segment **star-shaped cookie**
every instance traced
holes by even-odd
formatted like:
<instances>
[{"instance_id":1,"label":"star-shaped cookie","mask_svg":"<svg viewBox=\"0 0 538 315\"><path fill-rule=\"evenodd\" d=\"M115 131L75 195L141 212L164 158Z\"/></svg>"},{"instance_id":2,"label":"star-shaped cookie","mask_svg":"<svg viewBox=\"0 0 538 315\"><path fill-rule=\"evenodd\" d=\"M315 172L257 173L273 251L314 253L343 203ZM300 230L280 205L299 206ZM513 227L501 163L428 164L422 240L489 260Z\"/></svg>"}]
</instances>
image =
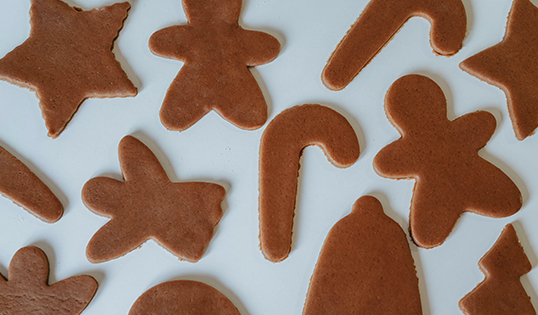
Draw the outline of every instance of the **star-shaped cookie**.
<instances>
[{"instance_id":1,"label":"star-shaped cookie","mask_svg":"<svg viewBox=\"0 0 538 315\"><path fill-rule=\"evenodd\" d=\"M522 140L533 134L538 125L538 12L538 8L528 0L514 0L509 16L508 23L503 41L465 60L460 64L460 68L486 82L500 88L506 93L508 109L517 140Z\"/></svg>"},{"instance_id":2,"label":"star-shaped cookie","mask_svg":"<svg viewBox=\"0 0 538 315\"><path fill-rule=\"evenodd\" d=\"M0 79L32 90L36 92L49 135L55 138L62 132L81 104L86 98L105 97L119 97L136 96L137 90L127 76L114 56L112 48L129 10L131 5L127 2L118 3L111 6L85 11L78 8L74 8L59 0L31 0L30 18L31 30L29 38L0 60Z\"/></svg>"},{"instance_id":3,"label":"star-shaped cookie","mask_svg":"<svg viewBox=\"0 0 538 315\"><path fill-rule=\"evenodd\" d=\"M256 129L262 126L267 118L267 106L261 90L248 68L270 62L277 57L280 47L278 40L271 35L261 32L245 30L237 24L241 11L242 0L183 0L183 7L190 24L168 27L155 33L150 37L149 46L152 52L162 57L180 60L186 62L169 88L160 111L161 120L166 129L182 131L194 124L210 111L214 110L226 120L243 129Z\"/></svg>"},{"instance_id":4,"label":"star-shaped cookie","mask_svg":"<svg viewBox=\"0 0 538 315\"><path fill-rule=\"evenodd\" d=\"M18 250L11 261L8 272L8 281L0 274L0 314L11 315L27 315L31 314L48 315L76 315L82 313L92 299L99 285L93 277L86 275L72 277L48 286L49 267L48 260L44 252L37 247L29 246Z\"/></svg>"},{"instance_id":5,"label":"star-shaped cookie","mask_svg":"<svg viewBox=\"0 0 538 315\"><path fill-rule=\"evenodd\" d=\"M506 217L518 212L522 205L522 198L519 189L508 176L495 166L478 155L478 151L485 146L495 131L496 123L494 116L488 112L482 111L467 114L452 121L447 118L446 99L442 90L434 81L422 75L407 75L397 80L390 88L385 98L385 110L390 121L399 131L402 137L381 150L374 158L374 167L377 173L385 177L395 179L415 179L416 183L413 192L409 219L411 236L419 247L430 248L441 245L449 235L461 214L466 211L485 216L497 218Z\"/></svg>"},{"instance_id":6,"label":"star-shaped cookie","mask_svg":"<svg viewBox=\"0 0 538 315\"><path fill-rule=\"evenodd\" d=\"M101 228L91 239L87 248L87 257L93 264L117 258L135 249L149 239L153 239L181 259L196 263L203 254L204 249L212 238L214 228L222 216L221 203L225 194L224 188L216 184L201 182L171 183L154 154L142 142L131 136L125 136L119 144L119 156L124 182L105 177L93 178L85 184L82 191L82 198L87 207L97 214L110 217L111 221Z\"/></svg>"}]
</instances>

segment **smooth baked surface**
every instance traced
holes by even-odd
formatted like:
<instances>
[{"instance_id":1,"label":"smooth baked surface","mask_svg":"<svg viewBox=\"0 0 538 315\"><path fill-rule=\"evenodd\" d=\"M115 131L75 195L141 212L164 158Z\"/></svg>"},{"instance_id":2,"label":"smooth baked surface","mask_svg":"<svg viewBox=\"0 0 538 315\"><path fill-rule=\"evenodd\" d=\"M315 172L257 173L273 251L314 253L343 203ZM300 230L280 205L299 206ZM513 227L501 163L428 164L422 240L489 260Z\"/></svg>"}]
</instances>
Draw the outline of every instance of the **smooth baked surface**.
<instances>
[{"instance_id":1,"label":"smooth baked surface","mask_svg":"<svg viewBox=\"0 0 538 315\"><path fill-rule=\"evenodd\" d=\"M504 91L506 95L509 115L512 121L513 129L518 140L522 140L533 134L538 125L538 66L538 15L538 9L530 0L514 0L508 19L506 30L503 41L496 45L478 53L462 62L460 68L483 81L498 87Z\"/></svg>"},{"instance_id":2,"label":"smooth baked surface","mask_svg":"<svg viewBox=\"0 0 538 315\"><path fill-rule=\"evenodd\" d=\"M124 182L106 177L99 177L89 180L82 189L82 199L85 205L96 214L112 218L92 238L87 247L87 258L95 264L120 257L137 248L149 239L154 240L180 259L195 262L202 257L204 249L213 236L213 230L222 216L221 203L225 195L224 187L213 183L197 182L172 183L154 154L142 142L131 136L125 136L119 144L119 156Z\"/></svg>"},{"instance_id":3,"label":"smooth baked surface","mask_svg":"<svg viewBox=\"0 0 538 315\"><path fill-rule=\"evenodd\" d=\"M25 165L19 160L2 147L0 145L0 193L44 222L51 223L58 221L61 217L63 213L63 205L47 186Z\"/></svg>"},{"instance_id":4,"label":"smooth baked surface","mask_svg":"<svg viewBox=\"0 0 538 315\"><path fill-rule=\"evenodd\" d=\"M148 314L159 315L206 315L210 314L219 315L241 315L237 309L229 299L213 287L197 281L178 280L162 283L150 289L138 298L130 310L129 315L144 315Z\"/></svg>"},{"instance_id":5,"label":"smooth baked surface","mask_svg":"<svg viewBox=\"0 0 538 315\"><path fill-rule=\"evenodd\" d=\"M421 315L422 310L418 282L414 262L406 236L401 227L394 221L384 214L382 206L376 198L369 196L363 196L355 202L352 213L337 222L328 233L311 280L303 313L305 315L360 314L368 314Z\"/></svg>"},{"instance_id":6,"label":"smooth baked surface","mask_svg":"<svg viewBox=\"0 0 538 315\"><path fill-rule=\"evenodd\" d=\"M401 138L382 149L374 159L374 167L377 173L384 177L396 179L416 179L410 210L410 230L412 238L419 247L430 248L441 245L449 235L461 214L465 211L496 218L507 217L517 212L522 207L522 197L518 188L507 175L495 166L479 156L478 151L485 146L495 130L496 124L494 116L488 112L482 111L467 114L451 121L447 118L446 100L443 92L435 82L425 76L417 75L408 75L398 79L390 88L385 97L385 111L390 121L399 131Z\"/></svg>"},{"instance_id":7,"label":"smooth baked surface","mask_svg":"<svg viewBox=\"0 0 538 315\"><path fill-rule=\"evenodd\" d=\"M212 110L233 124L244 129L256 129L262 126L267 118L267 106L261 89L247 67L266 64L276 58L280 49L280 44L277 39L267 33L245 30L239 26L238 21L241 11L242 0L183 0L183 5L189 24L165 28L153 34L150 39L149 46L152 52L162 57L180 60L185 63L169 88L163 103L160 114L162 123L168 130L184 131Z\"/></svg>"},{"instance_id":8,"label":"smooth baked surface","mask_svg":"<svg viewBox=\"0 0 538 315\"><path fill-rule=\"evenodd\" d=\"M317 145L324 151L328 159L334 166L342 168L349 167L357 161L360 151L358 140L354 130L345 117L328 107L315 104L308 104L293 107L282 112L271 121L262 135L260 147L259 184L259 201L260 233L261 249L266 259L277 262L285 259L291 250L294 211L296 198L299 163L302 151L306 146Z\"/></svg>"},{"instance_id":9,"label":"smooth baked surface","mask_svg":"<svg viewBox=\"0 0 538 315\"><path fill-rule=\"evenodd\" d=\"M37 247L29 246L18 250L11 260L8 273L8 281L0 274L0 315L27 315L31 314L48 315L76 315L81 313L91 301L99 285L93 277L85 275L73 277L48 285L49 265L45 253Z\"/></svg>"},{"instance_id":10,"label":"smooth baked surface","mask_svg":"<svg viewBox=\"0 0 538 315\"><path fill-rule=\"evenodd\" d=\"M55 138L62 132L84 99L99 97L118 97L135 96L138 92L114 57L112 48L129 10L130 6L128 2L118 3L111 6L85 11L72 7L59 0L31 0L30 20L31 30L29 38L0 60L0 79L32 90L36 92L49 135Z\"/></svg>"},{"instance_id":11,"label":"smooth baked surface","mask_svg":"<svg viewBox=\"0 0 538 315\"><path fill-rule=\"evenodd\" d=\"M432 25L430 36L430 42L435 54L449 56L458 52L462 45L466 33L467 23L465 8L461 0L371 0L357 20L338 45L330 57L322 73L322 80L326 87L332 90L340 90L346 87L358 74L392 38L407 20L415 15L426 18Z\"/></svg>"},{"instance_id":12,"label":"smooth baked surface","mask_svg":"<svg viewBox=\"0 0 538 315\"><path fill-rule=\"evenodd\" d=\"M482 282L459 302L460 309L467 315L535 315L536 313L530 299L520 281L520 277L531 271L532 266L520 243L515 230L511 224L508 224L492 248L480 259L479 264L480 269L486 276L483 282Z\"/></svg>"}]
</instances>

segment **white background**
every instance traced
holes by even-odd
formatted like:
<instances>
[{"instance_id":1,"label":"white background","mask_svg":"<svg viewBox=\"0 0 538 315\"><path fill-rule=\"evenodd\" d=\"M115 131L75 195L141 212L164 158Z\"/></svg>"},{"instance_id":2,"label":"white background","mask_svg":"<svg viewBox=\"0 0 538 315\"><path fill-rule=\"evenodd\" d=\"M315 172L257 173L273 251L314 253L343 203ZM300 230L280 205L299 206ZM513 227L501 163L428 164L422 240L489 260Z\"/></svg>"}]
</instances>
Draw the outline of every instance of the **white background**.
<instances>
[{"instance_id":1,"label":"white background","mask_svg":"<svg viewBox=\"0 0 538 315\"><path fill-rule=\"evenodd\" d=\"M318 147L307 148L302 158L292 252L284 262L275 264L265 260L259 250L257 198L259 140L266 125L255 131L239 130L212 112L185 132L169 132L161 125L158 114L165 93L183 63L154 56L146 45L152 33L165 27L187 23L180 0L131 0L132 8L114 48L114 53L140 92L135 98L87 99L58 139L48 138L35 93L0 81L0 144L25 163L58 195L66 208L64 216L55 224L43 223L6 199L0 197L0 273L6 276L11 256L22 247L35 244L45 251L51 263L50 284L74 275L89 274L99 281L99 289L84 314L126 314L139 295L159 283L177 279L194 279L210 284L229 297L243 315L301 314L312 272L325 236L334 223L349 213L355 200L366 193L380 198L387 214L399 223L406 232L413 181L381 179L373 170L372 161L376 152L400 136L386 118L383 108L384 95L391 84L401 76L413 73L427 75L440 85L447 96L449 119L477 110L488 110L497 117L498 129L480 155L506 172L522 191L524 203L520 213L505 219L492 219L469 214L463 215L445 244L432 250L423 250L410 243L418 274L424 314L460 314L457 302L484 278L476 263L495 241L506 224L513 223L532 264L537 267L538 231L533 225L538 222L538 169L536 165L538 134L520 142L515 138L507 112L505 95L501 90L482 82L459 69L458 64L466 58L502 40L511 1L463 0L468 14L468 33L461 52L450 58L435 55L429 45L430 24L423 18L412 18L347 88L339 92L330 91L321 84L320 74L330 54L366 5L368 0L244 0L240 24L248 29L263 30L277 37L282 45L281 54L271 63L251 69L265 93L269 108L269 121L285 109L299 104L317 103L329 106L343 114L355 128L361 145L361 156L356 164L347 169L338 169L332 166ZM124 135L134 135L147 144L158 157L172 181L207 181L221 184L228 190L223 204L224 214L202 259L195 264L181 261L151 240L122 258L99 264L92 264L85 258L85 248L90 238L108 220L89 212L80 199L81 187L91 178L102 175L122 179L116 149ZM0 58L24 41L29 35L29 0L1 0L0 5ZM538 272L534 269L521 279L537 310ZM87 9L112 4L113 0L67 0L69 4Z\"/></svg>"}]
</instances>

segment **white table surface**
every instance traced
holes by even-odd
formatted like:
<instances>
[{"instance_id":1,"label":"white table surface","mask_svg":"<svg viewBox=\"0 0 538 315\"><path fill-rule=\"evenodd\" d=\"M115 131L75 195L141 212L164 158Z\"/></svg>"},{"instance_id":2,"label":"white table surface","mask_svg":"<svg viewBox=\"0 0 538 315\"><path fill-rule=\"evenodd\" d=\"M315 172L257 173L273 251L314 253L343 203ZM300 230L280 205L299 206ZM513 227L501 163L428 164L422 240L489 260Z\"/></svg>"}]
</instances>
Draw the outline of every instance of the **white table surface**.
<instances>
[{"instance_id":1,"label":"white table surface","mask_svg":"<svg viewBox=\"0 0 538 315\"><path fill-rule=\"evenodd\" d=\"M492 219L470 214L463 215L445 244L432 250L420 249L410 242L419 278L424 314L460 314L457 302L484 278L476 263L495 241L506 224L513 223L532 265L537 266L538 230L534 226L538 221L538 169L536 165L538 150L538 134L517 142L509 120L504 92L458 69L458 64L468 57L501 41L512 1L463 0L468 13L468 33L462 49L453 57L435 56L429 44L430 25L424 18L412 18L347 88L336 93L323 86L320 75L330 54L366 5L368 0L244 0L240 24L246 28L265 31L277 37L282 45L281 53L274 62L251 69L267 97L270 120L286 108L305 103L317 103L329 106L343 114L355 128L361 145L361 155L357 163L344 170L331 165L318 147L308 147L302 159L292 252L284 262L275 264L264 259L259 249L257 198L259 140L266 125L254 132L238 129L212 112L183 133L167 131L160 122L158 115L165 93L183 63L153 55L148 48L148 38L156 31L168 26L187 23L180 0L131 0L132 8L114 48L115 55L140 92L135 98L91 99L85 101L65 130L57 139L49 139L34 92L0 81L0 144L28 165L59 197L66 208L64 216L55 224L43 223L5 198L0 198L0 273L6 276L11 256L22 247L35 244L45 251L51 263L50 284L74 275L89 274L99 281L99 289L84 314L126 314L138 296L155 285L169 280L190 279L202 281L215 287L232 300L242 315L301 314L309 283L322 243L333 224L349 213L355 200L366 193L380 198L386 213L400 224L406 233L413 181L383 179L374 172L372 162L376 152L400 136L385 117L383 102L387 89L398 77L413 73L427 75L439 84L447 96L449 119L477 110L489 110L498 120L498 129L480 155L500 168L511 177L522 191L524 203L519 213L506 219ZM159 158L172 181L207 181L221 184L228 190L223 204L224 214L202 259L197 263L182 262L151 240L120 259L93 265L85 258L85 249L90 237L109 220L94 214L83 205L80 196L82 185L91 178L103 175L121 179L117 150L118 143L124 135L133 135L145 142ZM0 58L24 41L29 33L29 0L1 0L0 5ZM537 310L538 272L535 268L521 279ZM113 0L67 0L69 4L87 9L112 4Z\"/></svg>"}]
</instances>

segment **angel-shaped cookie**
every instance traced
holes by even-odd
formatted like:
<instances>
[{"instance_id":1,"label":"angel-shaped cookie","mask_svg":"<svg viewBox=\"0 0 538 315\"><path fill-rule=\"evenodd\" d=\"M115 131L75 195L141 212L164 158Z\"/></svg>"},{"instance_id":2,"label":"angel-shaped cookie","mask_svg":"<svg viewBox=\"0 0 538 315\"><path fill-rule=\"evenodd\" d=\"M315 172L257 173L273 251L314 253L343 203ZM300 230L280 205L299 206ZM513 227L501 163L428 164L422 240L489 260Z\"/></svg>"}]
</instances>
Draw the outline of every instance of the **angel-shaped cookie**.
<instances>
[{"instance_id":1,"label":"angel-shaped cookie","mask_svg":"<svg viewBox=\"0 0 538 315\"><path fill-rule=\"evenodd\" d=\"M453 121L447 119L446 98L439 86L429 78L418 75L408 75L397 80L390 88L385 99L385 109L390 122L400 131L401 138L381 150L374 159L374 169L382 176L395 179L415 179L416 183L414 188L410 212L410 227L411 235L418 246L429 248L441 245L450 233L461 214L465 211L496 218L509 216L517 212L522 206L522 199L520 191L510 178L499 169L478 155L478 151L485 146L495 130L496 122L492 114L484 111L479 111L462 116Z\"/></svg>"},{"instance_id":2,"label":"angel-shaped cookie","mask_svg":"<svg viewBox=\"0 0 538 315\"><path fill-rule=\"evenodd\" d=\"M86 206L99 215L110 217L111 221L101 228L91 239L87 248L87 257L92 262L97 263L120 257L133 250L149 239L153 239L181 259L194 262L200 259L206 246L212 238L214 228L222 216L221 203L226 192L223 187L214 183L198 182L172 183L156 157L142 142L131 136L125 136L119 144L119 153L124 182L106 177L93 178L84 185L82 192L82 199Z\"/></svg>"},{"instance_id":3,"label":"angel-shaped cookie","mask_svg":"<svg viewBox=\"0 0 538 315\"><path fill-rule=\"evenodd\" d=\"M153 34L150 39L149 46L152 52L163 57L184 61L184 65L169 88L160 112L161 121L167 129L182 131L187 129L210 111L214 110L225 119L242 129L256 129L262 126L267 118L267 106L261 90L248 68L270 62L278 55L280 48L278 40L271 35L261 32L245 30L238 25L242 2L241 0L183 0L183 5L189 24L165 28Z\"/></svg>"}]
</instances>

